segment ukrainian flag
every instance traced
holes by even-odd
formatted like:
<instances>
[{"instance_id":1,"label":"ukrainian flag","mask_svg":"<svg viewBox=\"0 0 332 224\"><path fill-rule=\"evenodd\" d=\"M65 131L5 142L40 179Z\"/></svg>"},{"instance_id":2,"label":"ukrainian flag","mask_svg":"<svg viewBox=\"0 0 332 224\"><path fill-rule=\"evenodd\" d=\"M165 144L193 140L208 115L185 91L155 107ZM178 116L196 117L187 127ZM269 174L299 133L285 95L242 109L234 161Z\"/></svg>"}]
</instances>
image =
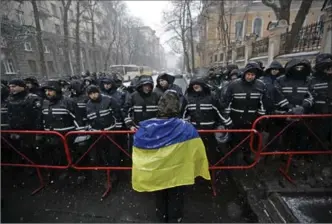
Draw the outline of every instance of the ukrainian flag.
<instances>
[{"instance_id":1,"label":"ukrainian flag","mask_svg":"<svg viewBox=\"0 0 332 224\"><path fill-rule=\"evenodd\" d=\"M150 192L185 185L191 185L195 183L195 177L200 176L207 180L211 180L208 166L208 162L204 145L196 129L188 122L175 118L169 119L152 119L140 122L138 131L134 134L133 153L132 158L133 162L132 175L132 185L133 189L139 192Z\"/></svg>"}]
</instances>

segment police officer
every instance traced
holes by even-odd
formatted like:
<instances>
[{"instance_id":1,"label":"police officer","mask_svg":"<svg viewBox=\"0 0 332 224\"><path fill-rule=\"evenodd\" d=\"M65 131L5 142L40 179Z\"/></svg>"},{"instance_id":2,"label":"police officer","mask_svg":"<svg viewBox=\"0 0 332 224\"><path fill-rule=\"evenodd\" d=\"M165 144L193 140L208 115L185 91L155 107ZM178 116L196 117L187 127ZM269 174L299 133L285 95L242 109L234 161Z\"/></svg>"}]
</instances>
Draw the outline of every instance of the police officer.
<instances>
[{"instance_id":1,"label":"police officer","mask_svg":"<svg viewBox=\"0 0 332 224\"><path fill-rule=\"evenodd\" d=\"M41 99L37 95L33 94L28 91L24 80L18 79L14 79L9 82L10 94L8 101L8 122L10 130L40 130L42 125L41 118ZM12 144L20 151L25 152L25 154L37 163L40 158L36 149L35 146L36 135L27 134L25 135L15 134L11 134Z\"/></svg>"},{"instance_id":2,"label":"police officer","mask_svg":"<svg viewBox=\"0 0 332 224\"><path fill-rule=\"evenodd\" d=\"M262 72L261 68L259 67L257 63L248 63L245 67L243 75L240 79L237 79L230 83L222 100L222 105L225 109L226 113L229 113L234 125L234 128L239 129L250 129L255 119L260 116L265 114L265 105L267 94L266 88L263 82L257 79L256 75ZM244 139L245 135L241 134L234 134L232 137L232 145L234 146ZM250 164L250 152L247 147L242 146L244 155L243 159ZM242 156L239 152L238 156Z\"/></svg>"},{"instance_id":3,"label":"police officer","mask_svg":"<svg viewBox=\"0 0 332 224\"><path fill-rule=\"evenodd\" d=\"M315 101L314 100L313 112L317 114L332 114L332 54L322 53L317 56L315 62L315 69L314 78L312 82ZM330 149L332 146L332 120L327 118L321 119L314 118L313 121L314 126L314 130L317 135L322 141L324 145L323 146L326 149ZM323 147L320 145L316 145L315 149L316 148ZM317 139L313 141L318 142Z\"/></svg>"},{"instance_id":4,"label":"police officer","mask_svg":"<svg viewBox=\"0 0 332 224\"><path fill-rule=\"evenodd\" d=\"M83 123L77 105L74 100L68 97L63 95L61 81L59 80L54 80L50 79L42 86L42 90L44 90L46 97L43 103L42 110L43 118L44 130L57 131L63 134L63 135L70 131L79 130L83 129ZM49 162L59 164L63 164L66 160L65 153L63 147L62 142L60 142L56 136L49 136L46 143L52 150L45 151L45 156ZM75 155L76 151L73 146L74 140L74 136L68 140L68 144L70 144L70 148L74 152L73 155ZM69 174L66 172L61 175L60 179L65 177Z\"/></svg>"},{"instance_id":5,"label":"police officer","mask_svg":"<svg viewBox=\"0 0 332 224\"><path fill-rule=\"evenodd\" d=\"M190 121L197 129L208 130L214 129L220 124L230 127L233 121L229 118L224 118L221 114L221 106L217 98L212 94L210 89L204 81L203 79L198 79L191 80L187 91L187 103L184 109L183 118ZM208 134L200 134L207 150L209 160L211 164L216 164L218 157L218 146L214 133Z\"/></svg>"},{"instance_id":6,"label":"police officer","mask_svg":"<svg viewBox=\"0 0 332 224\"><path fill-rule=\"evenodd\" d=\"M180 99L181 106L183 104L185 99L184 98L182 90L178 85L174 84L175 78L175 77L171 75L166 73L161 73L157 78L157 84L155 89L154 90L157 94L161 96L167 90L171 90L177 93Z\"/></svg>"},{"instance_id":7,"label":"police officer","mask_svg":"<svg viewBox=\"0 0 332 224\"><path fill-rule=\"evenodd\" d=\"M89 99L86 106L87 112L87 117L90 130L111 130L116 128L116 124L120 121L122 121L121 110L120 106L114 98L106 95L102 94L97 86L93 85L88 87L87 92ZM107 165L112 166L119 166L120 160L120 150L107 139L101 139L97 146L98 152L92 155L92 159L98 162L101 160ZM113 183L117 183L118 178L115 172L112 172L112 178ZM115 136L111 135L110 136L113 140Z\"/></svg>"},{"instance_id":8,"label":"police officer","mask_svg":"<svg viewBox=\"0 0 332 224\"><path fill-rule=\"evenodd\" d=\"M309 113L313 105L314 101L311 82L309 78L311 71L311 67L310 63L306 60L298 59L293 59L286 63L285 68L285 75L280 76L275 83L276 89L283 94L283 96L287 99L288 103L286 106L288 109L288 114L292 114L299 115ZM302 123L298 123L285 131L283 138L284 147L288 148L304 150L310 145L310 141L308 141L302 136L307 136L307 129ZM285 102L283 98L282 100L276 104L280 106ZM294 141L294 139L298 139L301 138L301 141Z\"/></svg>"},{"instance_id":9,"label":"police officer","mask_svg":"<svg viewBox=\"0 0 332 224\"><path fill-rule=\"evenodd\" d=\"M32 77L25 78L24 80L29 91L31 93L35 94L40 97L43 98L45 97L44 93L41 91L40 86L37 79L35 77L31 76Z\"/></svg>"},{"instance_id":10,"label":"police officer","mask_svg":"<svg viewBox=\"0 0 332 224\"><path fill-rule=\"evenodd\" d=\"M133 131L137 129L139 122L152 118L156 117L158 108L157 107L160 96L162 96L152 90L154 85L152 77L144 75L140 77L138 83L136 87L136 91L128 97L124 106L124 111L126 115L124 119L126 125L129 129Z\"/></svg>"},{"instance_id":11,"label":"police officer","mask_svg":"<svg viewBox=\"0 0 332 224\"><path fill-rule=\"evenodd\" d=\"M289 103L287 99L275 88L276 79L285 73L285 69L283 67L278 61L274 60L266 69L263 76L260 77L260 80L262 80L266 86L268 94L268 99L266 103L266 113L270 115L272 114L279 113L279 114L286 113L288 110ZM269 134L268 140L271 142L282 128L284 123L282 120L273 120L273 119L266 123L266 130ZM274 150L280 148L280 138L273 142L273 144L269 144L269 150Z\"/></svg>"},{"instance_id":12,"label":"police officer","mask_svg":"<svg viewBox=\"0 0 332 224\"><path fill-rule=\"evenodd\" d=\"M71 81L69 89L71 92L70 98L77 104L79 116L82 120L83 123L82 126L85 126L86 120L87 122L86 113L86 104L88 100L88 98L84 90L85 90L85 88L83 82L79 80L75 80Z\"/></svg>"}]
</instances>

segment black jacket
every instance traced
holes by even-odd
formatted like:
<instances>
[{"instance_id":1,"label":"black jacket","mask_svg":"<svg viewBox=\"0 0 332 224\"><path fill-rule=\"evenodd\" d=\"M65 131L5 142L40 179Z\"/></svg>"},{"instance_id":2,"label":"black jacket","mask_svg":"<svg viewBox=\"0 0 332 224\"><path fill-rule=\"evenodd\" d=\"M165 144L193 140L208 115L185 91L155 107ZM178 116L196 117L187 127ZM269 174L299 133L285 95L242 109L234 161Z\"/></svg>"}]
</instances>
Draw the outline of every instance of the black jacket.
<instances>
[{"instance_id":1,"label":"black jacket","mask_svg":"<svg viewBox=\"0 0 332 224\"><path fill-rule=\"evenodd\" d=\"M79 109L77 105L74 100L68 97L64 96L61 90L61 83L56 80L49 80L41 89L51 89L56 91L56 96L50 99L46 98L43 102L42 109L44 128L44 130L52 130L61 132L65 132L84 129L82 117L80 115Z\"/></svg>"},{"instance_id":2,"label":"black jacket","mask_svg":"<svg viewBox=\"0 0 332 224\"><path fill-rule=\"evenodd\" d=\"M166 90L170 90L176 92L178 95L180 99L180 103L181 105L183 104L185 99L182 91L181 87L177 86L179 85L174 84L175 78L175 77L166 73L163 73L157 77L157 81L156 88L153 90L159 95L163 95L163 94ZM167 81L168 83L168 87L167 89L163 89L160 85L159 83L160 79L163 79Z\"/></svg>"},{"instance_id":3,"label":"black jacket","mask_svg":"<svg viewBox=\"0 0 332 224\"><path fill-rule=\"evenodd\" d=\"M304 60L298 59L294 59L290 61L285 65L285 75L278 77L275 83L275 86L278 92L283 94L284 98L286 98L289 103L287 106L289 110L290 109L296 106L301 106L304 108L304 112L309 112L312 106L314 101L312 89L312 85L309 77L311 73L311 66L309 62ZM304 69L302 71L298 71L294 68L300 65L304 65Z\"/></svg>"},{"instance_id":4,"label":"black jacket","mask_svg":"<svg viewBox=\"0 0 332 224\"><path fill-rule=\"evenodd\" d=\"M136 87L136 91L128 97L124 106L124 111L126 116L124 120L127 127L129 128L133 126L138 126L138 123L142 121L156 117L158 110L158 104L160 96L159 94L153 91L149 93L144 93L142 90L142 86L145 84L150 84L153 88L153 82L152 77L145 77L140 78Z\"/></svg>"},{"instance_id":5,"label":"black jacket","mask_svg":"<svg viewBox=\"0 0 332 224\"><path fill-rule=\"evenodd\" d=\"M79 109L76 103L71 99L64 96L60 95L54 99L50 100L46 99L43 102L43 111L42 109L44 125L44 130L52 130L61 132L65 132L84 129L82 118L80 116Z\"/></svg>"},{"instance_id":6,"label":"black jacket","mask_svg":"<svg viewBox=\"0 0 332 224\"><path fill-rule=\"evenodd\" d=\"M260 77L260 80L265 84L267 89L268 99L265 106L266 106L267 114L272 114L275 112L281 112L287 110L288 110L288 106L289 102L288 101L275 87L275 83L278 77L285 74L285 70L281 64L277 61L272 61L272 62L269 66L264 72L264 76ZM278 69L280 73L276 75L272 75L271 72L272 69Z\"/></svg>"},{"instance_id":7,"label":"black jacket","mask_svg":"<svg viewBox=\"0 0 332 224\"><path fill-rule=\"evenodd\" d=\"M263 82L257 79L253 80L252 82L248 82L244 79L244 75L250 70L256 70L256 72L260 72L261 70L255 62L247 64L242 77L231 82L227 88L225 95L222 100L222 106L225 110L225 112L230 114L231 119L236 126L243 125L247 125L252 123L258 116L265 115L266 111L265 109L265 105L267 94L266 87Z\"/></svg>"},{"instance_id":8,"label":"black jacket","mask_svg":"<svg viewBox=\"0 0 332 224\"><path fill-rule=\"evenodd\" d=\"M90 129L95 130L110 130L116 128L116 126L119 122L121 124L122 119L120 107L116 100L113 98L109 96L102 94L100 94L99 98L95 101L89 100L86 107L87 111L87 115L88 123L90 127Z\"/></svg>"},{"instance_id":9,"label":"black jacket","mask_svg":"<svg viewBox=\"0 0 332 224\"><path fill-rule=\"evenodd\" d=\"M71 90L71 94L70 99L71 97L76 104L77 104L79 116L82 119L83 123L84 123L87 121L86 112L86 104L88 101L88 97L86 93L85 94L85 90L83 82L79 80L74 80L72 81L71 82L70 88ZM86 124L82 124L84 125Z\"/></svg>"},{"instance_id":10,"label":"black jacket","mask_svg":"<svg viewBox=\"0 0 332 224\"><path fill-rule=\"evenodd\" d=\"M41 106L42 108L41 98L34 94L28 93L28 91L24 91L14 95L10 95L8 99L8 105L7 103L8 113L8 119L9 129L14 130L32 130L41 129Z\"/></svg>"},{"instance_id":11,"label":"black jacket","mask_svg":"<svg viewBox=\"0 0 332 224\"><path fill-rule=\"evenodd\" d=\"M204 80L200 79L195 79L190 82L187 92L187 103L184 107L183 114L183 119L190 121L197 129L212 129L217 128L218 124L222 124L226 126L231 126L232 122L230 118L224 118L221 114L221 106L219 102L216 98L211 92L210 88L205 84ZM200 92L196 92L192 89L195 84L200 85L204 89Z\"/></svg>"},{"instance_id":12,"label":"black jacket","mask_svg":"<svg viewBox=\"0 0 332 224\"><path fill-rule=\"evenodd\" d=\"M323 114L332 113L332 77L324 73L325 69L332 66L332 54L321 54L316 57L315 71L312 81L314 99L314 103L313 112L315 113L319 113Z\"/></svg>"}]
</instances>

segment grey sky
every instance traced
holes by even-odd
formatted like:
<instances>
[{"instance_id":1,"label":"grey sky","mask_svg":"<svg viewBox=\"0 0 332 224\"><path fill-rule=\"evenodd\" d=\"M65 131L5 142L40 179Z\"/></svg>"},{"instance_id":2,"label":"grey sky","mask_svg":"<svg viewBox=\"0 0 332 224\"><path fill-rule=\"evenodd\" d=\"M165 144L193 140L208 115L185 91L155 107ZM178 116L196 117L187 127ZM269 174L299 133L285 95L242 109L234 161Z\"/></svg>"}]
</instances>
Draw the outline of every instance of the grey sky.
<instances>
[{"instance_id":1,"label":"grey sky","mask_svg":"<svg viewBox=\"0 0 332 224\"><path fill-rule=\"evenodd\" d=\"M170 1L125 1L131 14L141 19L145 25L149 26L156 31L157 36L160 37L160 41L166 51L170 51L170 48L166 45L168 44L162 44L169 39L169 35L165 34L164 31L162 24L162 12L167 8L170 3L171 5Z\"/></svg>"}]
</instances>

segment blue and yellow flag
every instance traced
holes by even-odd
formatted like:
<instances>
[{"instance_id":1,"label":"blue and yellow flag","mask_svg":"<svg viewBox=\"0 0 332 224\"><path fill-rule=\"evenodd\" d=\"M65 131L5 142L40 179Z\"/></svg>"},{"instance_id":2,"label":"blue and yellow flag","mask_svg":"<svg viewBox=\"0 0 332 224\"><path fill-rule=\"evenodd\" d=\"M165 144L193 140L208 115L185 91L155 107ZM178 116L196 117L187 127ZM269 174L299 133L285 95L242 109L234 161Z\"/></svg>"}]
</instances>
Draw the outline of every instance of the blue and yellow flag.
<instances>
[{"instance_id":1,"label":"blue and yellow flag","mask_svg":"<svg viewBox=\"0 0 332 224\"><path fill-rule=\"evenodd\" d=\"M133 158L132 179L132 183L133 189L139 192L150 192L180 186L194 184L196 176L200 176L210 181L210 175L208 167L208 162L204 145L196 129L189 123L176 118L170 119L152 119L140 122L138 131L134 135L133 151L132 160Z\"/></svg>"}]
</instances>

